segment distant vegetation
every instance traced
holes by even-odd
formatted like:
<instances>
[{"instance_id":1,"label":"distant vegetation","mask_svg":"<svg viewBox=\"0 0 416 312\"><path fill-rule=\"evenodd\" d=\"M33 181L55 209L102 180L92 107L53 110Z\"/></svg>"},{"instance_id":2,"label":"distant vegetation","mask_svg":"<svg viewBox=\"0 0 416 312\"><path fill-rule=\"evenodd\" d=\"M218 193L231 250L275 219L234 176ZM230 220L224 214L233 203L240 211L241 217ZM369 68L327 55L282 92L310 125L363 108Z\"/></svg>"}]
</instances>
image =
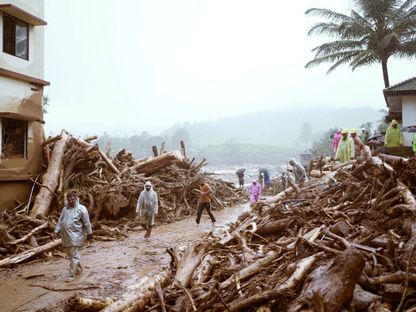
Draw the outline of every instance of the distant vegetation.
<instances>
[{"instance_id":1,"label":"distant vegetation","mask_svg":"<svg viewBox=\"0 0 416 312\"><path fill-rule=\"evenodd\" d=\"M181 129L182 134L187 133L184 141L186 146L187 152L189 158L195 157L198 160L207 159L210 165L234 165L257 164L280 164L297 155L300 152L294 148L284 148L275 146L247 143L240 143L229 140L221 144L200 146L193 145L189 134L183 129ZM100 148L113 155L121 149L125 149L131 152L138 159L152 155L151 147L154 145L160 149L162 142L165 142L165 150L179 150L179 146L181 138L174 136L152 136L145 132L140 135L136 135L129 137L112 137L107 134L102 135L98 141Z\"/></svg>"},{"instance_id":2,"label":"distant vegetation","mask_svg":"<svg viewBox=\"0 0 416 312\"><path fill-rule=\"evenodd\" d=\"M281 108L273 110L224 118L213 121L177 124L163 131L162 135L171 136L179 129L184 129L191 135L193 144L200 146L211 144L215 145L222 144L229 140L241 143L248 143L264 145L297 147L304 150L308 149L310 144L325 131L332 127L347 128L357 128L362 124L369 121L374 124L382 118L383 114L377 109L366 107L337 108L333 107L323 108L315 108L312 103L310 107L300 107L292 106L288 108ZM385 106L384 102L379 106Z\"/></svg>"},{"instance_id":3,"label":"distant vegetation","mask_svg":"<svg viewBox=\"0 0 416 312\"><path fill-rule=\"evenodd\" d=\"M253 164L283 164L290 158L311 150L318 155L330 150L331 142L330 135L335 127L357 128L368 121L375 122L381 118L382 113L375 109L367 108L357 108L301 109L291 108L226 118L210 122L191 123L178 124L164 131L159 135L155 135L145 132L128 136L112 136L105 133L99 138L98 142L101 148L113 154L122 149L130 150L137 159L152 155L151 148L154 144L159 149L162 143L165 142L165 150L178 150L180 140L185 142L189 157L196 157L197 161L206 158L210 164L238 165Z\"/></svg>"}]
</instances>

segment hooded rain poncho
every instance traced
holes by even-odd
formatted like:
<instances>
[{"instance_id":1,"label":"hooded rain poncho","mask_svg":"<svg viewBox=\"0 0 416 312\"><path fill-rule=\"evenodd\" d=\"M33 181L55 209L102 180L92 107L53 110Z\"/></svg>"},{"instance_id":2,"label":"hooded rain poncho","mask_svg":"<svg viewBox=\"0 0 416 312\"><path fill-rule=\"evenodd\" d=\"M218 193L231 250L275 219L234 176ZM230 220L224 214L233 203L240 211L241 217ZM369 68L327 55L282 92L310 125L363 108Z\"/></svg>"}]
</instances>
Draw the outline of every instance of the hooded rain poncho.
<instances>
[{"instance_id":1,"label":"hooded rain poncho","mask_svg":"<svg viewBox=\"0 0 416 312\"><path fill-rule=\"evenodd\" d=\"M252 203L257 202L260 196L262 191L262 187L261 186L257 181L253 181L252 185L251 183L249 187L250 202Z\"/></svg>"},{"instance_id":2,"label":"hooded rain poncho","mask_svg":"<svg viewBox=\"0 0 416 312\"><path fill-rule=\"evenodd\" d=\"M354 143L352 139L347 137L344 141L344 139L340 140L338 148L335 157L336 160L340 160L342 163L345 162L349 161L351 158L355 156L355 150Z\"/></svg>"},{"instance_id":3,"label":"hooded rain poncho","mask_svg":"<svg viewBox=\"0 0 416 312\"><path fill-rule=\"evenodd\" d=\"M158 200L156 192L155 192L152 187L149 191L145 190L143 190L140 194L137 204L136 209L136 213L138 213L140 218L142 218L145 213L149 213L156 214L158 213Z\"/></svg>"},{"instance_id":4,"label":"hooded rain poncho","mask_svg":"<svg viewBox=\"0 0 416 312\"><path fill-rule=\"evenodd\" d=\"M300 184L305 182L309 180L308 179L305 168L298 162L293 158L291 159L290 159L289 163L293 168L293 173L295 180L296 183Z\"/></svg>"},{"instance_id":5,"label":"hooded rain poncho","mask_svg":"<svg viewBox=\"0 0 416 312\"><path fill-rule=\"evenodd\" d=\"M84 239L84 234L92 234L92 229L91 224L89 218L88 211L85 206L81 205L77 199L75 207L71 208L72 207L65 206L62 211L58 222L55 228L55 233L59 233L61 237L62 241L62 245L65 247L74 246L82 246Z\"/></svg>"},{"instance_id":6,"label":"hooded rain poncho","mask_svg":"<svg viewBox=\"0 0 416 312\"><path fill-rule=\"evenodd\" d=\"M385 136L385 146L388 147L399 147L402 143L403 145L403 135L400 131L400 127L397 122L398 121L393 120L388 128L387 128ZM394 124L397 124L396 128L392 128Z\"/></svg>"},{"instance_id":7,"label":"hooded rain poncho","mask_svg":"<svg viewBox=\"0 0 416 312\"><path fill-rule=\"evenodd\" d=\"M339 130L334 134L332 142L332 149L335 154L338 148L339 143L342 138L341 131Z\"/></svg>"}]
</instances>

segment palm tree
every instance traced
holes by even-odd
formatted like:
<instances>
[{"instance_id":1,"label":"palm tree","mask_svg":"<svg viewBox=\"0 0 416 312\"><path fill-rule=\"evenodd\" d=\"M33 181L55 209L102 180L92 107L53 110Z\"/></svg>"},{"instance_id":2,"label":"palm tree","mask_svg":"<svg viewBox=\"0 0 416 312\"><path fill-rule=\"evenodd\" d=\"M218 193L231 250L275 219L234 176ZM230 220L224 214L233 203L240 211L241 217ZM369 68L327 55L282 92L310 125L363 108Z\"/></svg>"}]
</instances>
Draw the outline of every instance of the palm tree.
<instances>
[{"instance_id":1,"label":"palm tree","mask_svg":"<svg viewBox=\"0 0 416 312\"><path fill-rule=\"evenodd\" d=\"M320 45L311 50L315 53L315 58L306 64L306 68L326 62L334 63L326 73L331 72L341 64L348 64L353 70L359 67L377 62L381 63L382 67L384 82L386 88L390 86L387 65L388 59L393 55L404 58L413 58L416 54L416 0L353 0L357 10L351 10L350 16L325 9L313 8L306 11L305 15L317 15L325 18L330 21L318 23L309 30L308 35L319 34L325 34L337 39Z\"/></svg>"}]
</instances>

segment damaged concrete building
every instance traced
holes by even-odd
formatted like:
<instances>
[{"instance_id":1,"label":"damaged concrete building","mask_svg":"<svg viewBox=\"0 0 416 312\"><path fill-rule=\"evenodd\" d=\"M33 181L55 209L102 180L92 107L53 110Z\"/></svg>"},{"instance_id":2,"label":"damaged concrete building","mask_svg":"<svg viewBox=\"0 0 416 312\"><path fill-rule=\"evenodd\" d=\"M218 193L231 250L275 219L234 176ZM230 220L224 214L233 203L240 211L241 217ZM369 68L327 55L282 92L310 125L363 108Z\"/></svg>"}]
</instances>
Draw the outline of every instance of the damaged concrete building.
<instances>
[{"instance_id":1,"label":"damaged concrete building","mask_svg":"<svg viewBox=\"0 0 416 312\"><path fill-rule=\"evenodd\" d=\"M47 23L43 20L44 12L44 0L0 0L0 137L1 148L0 163L0 210L18 205L28 199L32 183L31 180L38 176L40 169L42 156L43 128L43 95L44 87L50 84L43 79L44 57L44 27Z\"/></svg>"}]
</instances>

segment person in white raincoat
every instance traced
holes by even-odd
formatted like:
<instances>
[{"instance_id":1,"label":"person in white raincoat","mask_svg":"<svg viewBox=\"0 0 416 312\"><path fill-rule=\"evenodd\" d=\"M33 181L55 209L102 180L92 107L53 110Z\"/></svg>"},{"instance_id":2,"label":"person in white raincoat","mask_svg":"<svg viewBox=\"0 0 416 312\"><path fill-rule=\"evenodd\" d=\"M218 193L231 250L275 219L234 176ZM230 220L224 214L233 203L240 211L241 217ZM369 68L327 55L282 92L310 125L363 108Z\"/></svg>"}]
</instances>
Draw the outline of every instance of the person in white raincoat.
<instances>
[{"instance_id":1,"label":"person in white raincoat","mask_svg":"<svg viewBox=\"0 0 416 312\"><path fill-rule=\"evenodd\" d=\"M307 174L305 168L298 162L297 162L295 158L291 158L288 163L292 166L293 170L293 174L295 178L295 182L299 185L302 186L304 182L307 182L308 180Z\"/></svg>"},{"instance_id":2,"label":"person in white raincoat","mask_svg":"<svg viewBox=\"0 0 416 312\"><path fill-rule=\"evenodd\" d=\"M83 244L85 233L88 241L93 239L91 223L90 223L88 211L85 206L81 205L78 198L74 192L69 192L67 195L67 200L54 231L54 239L56 239L59 234L62 240L62 245L67 253L70 264L69 266L69 270L66 281L72 281L76 275L82 272L80 253L81 248Z\"/></svg>"},{"instance_id":3,"label":"person in white raincoat","mask_svg":"<svg viewBox=\"0 0 416 312\"><path fill-rule=\"evenodd\" d=\"M136 214L140 220L141 224L145 228L146 232L144 237L149 238L151 234L152 227L154 224L154 218L157 213L158 215L158 198L156 193L153 189L153 187L150 181L147 181L144 186L144 190L140 194L136 207Z\"/></svg>"}]
</instances>

